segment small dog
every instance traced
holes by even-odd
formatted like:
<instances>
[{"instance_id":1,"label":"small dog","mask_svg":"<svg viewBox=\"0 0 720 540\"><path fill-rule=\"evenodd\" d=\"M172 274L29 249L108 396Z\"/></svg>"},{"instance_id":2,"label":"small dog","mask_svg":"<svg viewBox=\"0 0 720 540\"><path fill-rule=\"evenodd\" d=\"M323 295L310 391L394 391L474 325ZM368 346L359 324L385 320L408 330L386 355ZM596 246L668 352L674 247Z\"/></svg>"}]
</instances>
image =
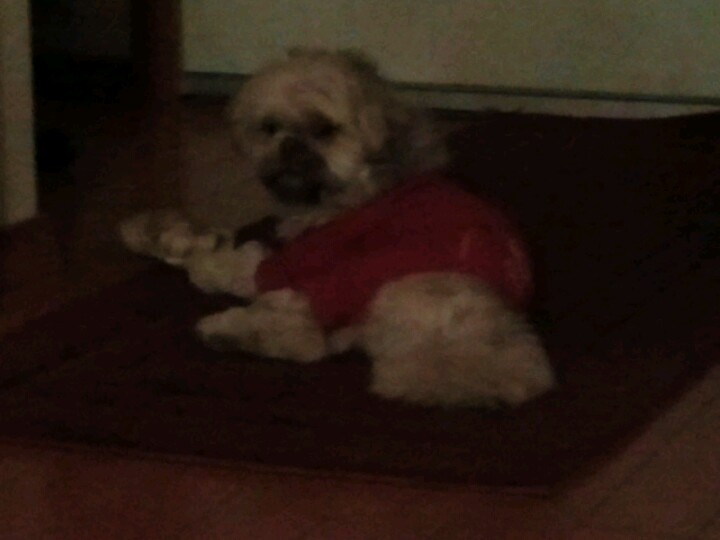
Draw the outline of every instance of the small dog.
<instances>
[{"instance_id":1,"label":"small dog","mask_svg":"<svg viewBox=\"0 0 720 540\"><path fill-rule=\"evenodd\" d=\"M167 211L139 215L121 224L121 236L129 249L186 268L193 283L206 292L223 292L254 300L248 307L237 307L201 319L196 332L210 347L240 350L309 364L356 346L365 350L372 362L372 391L380 396L428 405L518 405L551 389L555 378L539 339L523 316L520 307L527 300L531 278L522 244L509 223L497 210L450 185L433 172L443 163L444 151L431 124L423 115L399 102L372 64L353 52L293 51L286 60L261 71L247 82L229 108L235 138L259 179L282 205L277 233L284 243L276 252L254 240L236 248L229 233L197 230L176 213Z\"/></svg>"}]
</instances>

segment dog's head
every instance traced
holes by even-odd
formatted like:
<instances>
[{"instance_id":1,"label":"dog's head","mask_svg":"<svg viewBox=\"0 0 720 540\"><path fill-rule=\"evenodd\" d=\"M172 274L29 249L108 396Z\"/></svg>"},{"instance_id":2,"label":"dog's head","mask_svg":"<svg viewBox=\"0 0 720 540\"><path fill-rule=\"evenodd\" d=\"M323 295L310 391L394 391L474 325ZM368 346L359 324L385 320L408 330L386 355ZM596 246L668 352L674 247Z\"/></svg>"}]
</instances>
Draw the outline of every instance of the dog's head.
<instances>
[{"instance_id":1,"label":"dog's head","mask_svg":"<svg viewBox=\"0 0 720 540\"><path fill-rule=\"evenodd\" d=\"M443 154L434 132L424 117L399 102L371 63L353 52L293 51L286 60L262 70L248 81L231 104L230 113L235 138L256 174L271 193L284 204L312 206L352 206L367 200L390 186L405 174L439 165Z\"/></svg>"}]
</instances>

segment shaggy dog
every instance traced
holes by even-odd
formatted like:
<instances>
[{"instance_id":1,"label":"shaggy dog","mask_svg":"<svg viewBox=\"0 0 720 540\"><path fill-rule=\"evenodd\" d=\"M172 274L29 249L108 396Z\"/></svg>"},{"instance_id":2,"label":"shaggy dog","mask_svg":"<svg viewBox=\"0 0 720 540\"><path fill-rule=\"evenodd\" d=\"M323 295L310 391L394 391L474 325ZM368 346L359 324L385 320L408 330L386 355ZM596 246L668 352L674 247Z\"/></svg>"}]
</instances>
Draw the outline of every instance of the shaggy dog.
<instances>
[{"instance_id":1,"label":"shaggy dog","mask_svg":"<svg viewBox=\"0 0 720 540\"><path fill-rule=\"evenodd\" d=\"M521 313L530 290L529 266L521 242L508 221L495 208L459 190L433 171L443 163L443 150L426 118L398 101L372 64L350 52L300 51L252 76L229 109L239 150L246 154L258 179L283 205L276 234L285 242L277 251L253 241L235 247L230 234L198 230L173 211L139 215L121 224L121 237L130 249L187 269L191 281L204 291L230 293L253 301L248 307L238 307L202 318L196 327L200 337L213 348L246 350L264 356L308 363L356 346L362 348L372 361L372 391L384 397L429 405L518 405L552 388L555 379L540 341Z\"/></svg>"}]
</instances>

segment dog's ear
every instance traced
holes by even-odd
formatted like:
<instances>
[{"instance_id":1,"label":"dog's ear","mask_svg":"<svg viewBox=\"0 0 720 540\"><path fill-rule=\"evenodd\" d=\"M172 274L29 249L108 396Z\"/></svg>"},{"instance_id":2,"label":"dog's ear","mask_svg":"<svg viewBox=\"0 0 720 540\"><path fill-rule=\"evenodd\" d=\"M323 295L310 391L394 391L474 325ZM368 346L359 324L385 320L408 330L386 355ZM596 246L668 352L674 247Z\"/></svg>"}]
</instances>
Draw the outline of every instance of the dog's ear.
<instances>
[{"instance_id":1,"label":"dog's ear","mask_svg":"<svg viewBox=\"0 0 720 540\"><path fill-rule=\"evenodd\" d=\"M447 150L445 144L445 136L437 123L430 113L416 109L412 109L407 112L407 116L401 120L401 132L404 132L404 155L407 169L417 172L439 168L445 165L447 161Z\"/></svg>"},{"instance_id":2,"label":"dog's ear","mask_svg":"<svg viewBox=\"0 0 720 540\"><path fill-rule=\"evenodd\" d=\"M387 164L404 171L433 168L443 164L445 154L443 140L438 131L435 123L429 115L413 107L408 106L397 96L390 83L381 77L377 65L360 51L349 49L339 53L352 66L360 77L363 97L358 119L374 161Z\"/></svg>"},{"instance_id":3,"label":"dog's ear","mask_svg":"<svg viewBox=\"0 0 720 540\"><path fill-rule=\"evenodd\" d=\"M359 120L361 128L364 132L370 154L370 160L379 166L405 172L417 172L442 166L446 160L446 154L443 137L432 119L426 113L405 106L393 99L366 108L361 112Z\"/></svg>"}]
</instances>

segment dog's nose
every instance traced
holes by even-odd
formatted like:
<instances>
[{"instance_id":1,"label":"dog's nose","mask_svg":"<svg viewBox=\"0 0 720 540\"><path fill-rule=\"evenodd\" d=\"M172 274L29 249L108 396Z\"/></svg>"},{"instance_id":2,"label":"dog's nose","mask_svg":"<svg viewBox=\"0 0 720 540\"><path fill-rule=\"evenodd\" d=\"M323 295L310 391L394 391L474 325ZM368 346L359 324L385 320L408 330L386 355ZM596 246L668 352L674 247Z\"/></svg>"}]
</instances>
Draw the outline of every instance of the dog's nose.
<instances>
[{"instance_id":1,"label":"dog's nose","mask_svg":"<svg viewBox=\"0 0 720 540\"><path fill-rule=\"evenodd\" d=\"M281 142L279 150L280 161L288 171L302 173L310 171L322 165L322 159L317 153L298 137L287 137Z\"/></svg>"},{"instance_id":2,"label":"dog's nose","mask_svg":"<svg viewBox=\"0 0 720 540\"><path fill-rule=\"evenodd\" d=\"M320 201L323 187L323 178L325 174L325 167L323 158L313 149L301 139L295 136L291 136L283 139L280 143L275 160L268 162L266 170L261 176L263 184L280 200L286 203L307 205L316 204Z\"/></svg>"}]
</instances>

